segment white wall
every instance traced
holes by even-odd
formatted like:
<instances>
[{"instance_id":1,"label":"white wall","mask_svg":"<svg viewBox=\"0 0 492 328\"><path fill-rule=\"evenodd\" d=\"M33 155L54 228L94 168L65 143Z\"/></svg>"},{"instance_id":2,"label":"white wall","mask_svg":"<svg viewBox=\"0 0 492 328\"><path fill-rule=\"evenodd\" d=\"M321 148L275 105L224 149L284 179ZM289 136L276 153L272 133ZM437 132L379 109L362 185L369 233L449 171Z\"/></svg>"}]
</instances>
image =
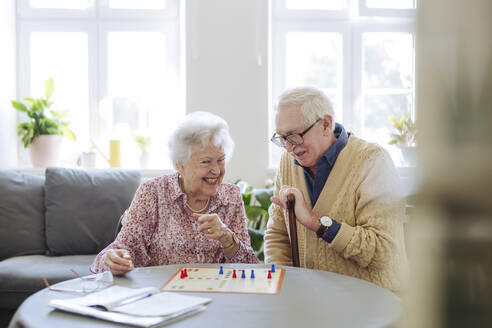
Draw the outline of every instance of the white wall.
<instances>
[{"instance_id":1,"label":"white wall","mask_svg":"<svg viewBox=\"0 0 492 328\"><path fill-rule=\"evenodd\" d=\"M257 187L263 187L268 171L268 92L267 39L268 17L267 0L188 0L186 4L186 32L187 44L186 64L187 112L206 110L222 116L229 124L236 146L232 160L228 165L226 179L233 180L240 178ZM263 61L259 64L259 55Z\"/></svg>"},{"instance_id":2,"label":"white wall","mask_svg":"<svg viewBox=\"0 0 492 328\"><path fill-rule=\"evenodd\" d=\"M17 148L16 125L12 123L16 121L16 114L10 103L11 100L16 98L16 61L15 57L16 53L15 26L15 0L4 0L0 2L0 50L0 88L0 169L9 168L14 167L17 163Z\"/></svg>"}]
</instances>

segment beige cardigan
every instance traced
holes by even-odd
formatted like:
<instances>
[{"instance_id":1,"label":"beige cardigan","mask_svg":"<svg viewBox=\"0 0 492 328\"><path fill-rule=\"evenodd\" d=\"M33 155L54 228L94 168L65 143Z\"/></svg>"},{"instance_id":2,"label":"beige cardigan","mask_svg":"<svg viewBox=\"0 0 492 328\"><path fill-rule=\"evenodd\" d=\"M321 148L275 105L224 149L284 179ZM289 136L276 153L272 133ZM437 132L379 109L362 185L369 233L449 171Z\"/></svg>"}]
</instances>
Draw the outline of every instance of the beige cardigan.
<instances>
[{"instance_id":1,"label":"beige cardigan","mask_svg":"<svg viewBox=\"0 0 492 328\"><path fill-rule=\"evenodd\" d=\"M313 210L317 214L331 217L341 223L341 228L331 244L319 239L314 232L297 223L299 256L301 267L324 270L351 276L369 281L395 292L400 292L404 289L407 273L407 261L403 235L404 203L399 186L399 178L393 163L387 152L378 145L368 143L352 135L339 155ZM270 216L265 237L265 262L283 265L292 265L288 226L288 213L273 203L269 210ZM285 152L282 157L276 181L275 196L282 185L291 185L300 189L309 207L309 195L307 191L303 169L294 163L291 155Z\"/></svg>"}]
</instances>

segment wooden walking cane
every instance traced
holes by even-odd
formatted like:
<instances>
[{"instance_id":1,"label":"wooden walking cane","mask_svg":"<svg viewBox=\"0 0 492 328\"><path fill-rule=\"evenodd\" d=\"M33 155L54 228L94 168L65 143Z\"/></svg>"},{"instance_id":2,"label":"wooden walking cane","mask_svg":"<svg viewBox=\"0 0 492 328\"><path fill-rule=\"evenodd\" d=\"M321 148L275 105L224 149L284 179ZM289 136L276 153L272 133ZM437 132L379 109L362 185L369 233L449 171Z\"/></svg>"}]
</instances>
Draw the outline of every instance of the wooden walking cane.
<instances>
[{"instance_id":1,"label":"wooden walking cane","mask_svg":"<svg viewBox=\"0 0 492 328\"><path fill-rule=\"evenodd\" d=\"M297 236L297 229L295 213L294 209L295 203L295 199L294 195L290 194L287 197L287 206L288 208L289 222L290 240L292 256L293 266L298 267L300 266L299 261L298 245Z\"/></svg>"}]
</instances>

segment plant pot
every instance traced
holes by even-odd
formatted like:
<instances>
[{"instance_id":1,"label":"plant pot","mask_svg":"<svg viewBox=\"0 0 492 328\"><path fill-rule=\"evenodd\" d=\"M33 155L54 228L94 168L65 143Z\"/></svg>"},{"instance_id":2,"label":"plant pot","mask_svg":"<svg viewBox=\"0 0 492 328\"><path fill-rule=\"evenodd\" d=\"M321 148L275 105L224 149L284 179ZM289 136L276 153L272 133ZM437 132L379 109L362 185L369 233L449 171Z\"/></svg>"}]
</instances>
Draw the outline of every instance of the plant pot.
<instances>
[{"instance_id":1,"label":"plant pot","mask_svg":"<svg viewBox=\"0 0 492 328\"><path fill-rule=\"evenodd\" d=\"M41 135L34 138L32 142L28 147L31 160L33 167L38 168L45 168L51 166L56 166L58 165L60 149L63 137L62 135Z\"/></svg>"},{"instance_id":2,"label":"plant pot","mask_svg":"<svg viewBox=\"0 0 492 328\"><path fill-rule=\"evenodd\" d=\"M415 166L417 163L417 152L416 147L412 146L408 146L406 147L401 147L401 151L404 159L407 164L411 166Z\"/></svg>"}]
</instances>

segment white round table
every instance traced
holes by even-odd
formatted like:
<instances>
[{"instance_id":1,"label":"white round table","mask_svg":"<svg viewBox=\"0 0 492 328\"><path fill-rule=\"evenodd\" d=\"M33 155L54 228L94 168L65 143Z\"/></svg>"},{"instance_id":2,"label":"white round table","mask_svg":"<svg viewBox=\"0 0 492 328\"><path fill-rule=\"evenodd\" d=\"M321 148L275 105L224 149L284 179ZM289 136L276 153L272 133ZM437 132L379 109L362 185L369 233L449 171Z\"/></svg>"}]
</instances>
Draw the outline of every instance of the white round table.
<instances>
[{"instance_id":1,"label":"white round table","mask_svg":"<svg viewBox=\"0 0 492 328\"><path fill-rule=\"evenodd\" d=\"M195 295L209 297L212 301L205 311L171 324L172 327L191 327L204 328L229 327L233 328L242 327L294 327L298 328L309 327L389 327L396 326L403 315L403 307L401 299L389 291L374 284L354 278L329 272L289 267L284 267L286 271L280 292L274 295L217 293L189 293ZM112 323L55 310L47 305L50 299L80 297L80 294L57 292L44 289L30 296L18 309L8 327L121 327ZM124 276L115 278L115 284L132 287L143 287L148 286L161 287L182 265L170 265L156 267L138 268ZM223 267L260 268L266 265L234 264ZM201 264L195 265L188 264L185 266L215 266Z\"/></svg>"}]
</instances>

